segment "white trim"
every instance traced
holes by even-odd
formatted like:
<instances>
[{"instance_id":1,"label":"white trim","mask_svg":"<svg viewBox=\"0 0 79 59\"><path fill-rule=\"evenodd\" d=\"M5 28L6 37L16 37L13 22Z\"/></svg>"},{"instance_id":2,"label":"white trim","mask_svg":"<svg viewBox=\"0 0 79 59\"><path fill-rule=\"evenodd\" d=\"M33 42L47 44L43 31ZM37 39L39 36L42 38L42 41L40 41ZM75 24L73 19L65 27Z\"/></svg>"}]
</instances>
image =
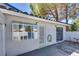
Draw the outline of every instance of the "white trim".
<instances>
[{"instance_id":1,"label":"white trim","mask_svg":"<svg viewBox=\"0 0 79 59\"><path fill-rule=\"evenodd\" d=\"M6 32L5 28L5 24L2 24L3 30L3 36L2 34L3 38L3 53L4 57L6 55L5 51L6 53L5 44L5 30Z\"/></svg>"},{"instance_id":2,"label":"white trim","mask_svg":"<svg viewBox=\"0 0 79 59\"><path fill-rule=\"evenodd\" d=\"M2 52L2 56L5 56L6 55L5 52L6 51L5 46L5 24L0 23L2 28L2 50L3 48Z\"/></svg>"}]
</instances>

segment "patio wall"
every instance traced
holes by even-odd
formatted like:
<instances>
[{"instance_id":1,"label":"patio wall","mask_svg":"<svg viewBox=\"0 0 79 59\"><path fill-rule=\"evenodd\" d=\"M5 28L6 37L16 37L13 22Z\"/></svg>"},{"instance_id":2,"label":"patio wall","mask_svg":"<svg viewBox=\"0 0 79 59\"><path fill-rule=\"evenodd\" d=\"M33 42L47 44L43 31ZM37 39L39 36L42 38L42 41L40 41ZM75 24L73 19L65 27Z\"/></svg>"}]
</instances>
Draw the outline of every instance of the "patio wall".
<instances>
[{"instance_id":1,"label":"patio wall","mask_svg":"<svg viewBox=\"0 0 79 59\"><path fill-rule=\"evenodd\" d=\"M66 37L65 35L66 40L74 40L74 38L77 38L78 40L79 36L79 31L75 31L73 32L66 32Z\"/></svg>"}]
</instances>

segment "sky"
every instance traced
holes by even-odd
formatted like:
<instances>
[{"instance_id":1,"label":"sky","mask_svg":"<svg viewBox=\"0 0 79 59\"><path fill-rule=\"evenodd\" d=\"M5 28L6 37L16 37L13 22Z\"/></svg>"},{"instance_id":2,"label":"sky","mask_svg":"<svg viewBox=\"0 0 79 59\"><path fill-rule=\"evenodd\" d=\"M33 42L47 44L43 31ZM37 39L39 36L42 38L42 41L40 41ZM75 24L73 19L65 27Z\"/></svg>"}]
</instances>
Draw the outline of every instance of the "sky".
<instances>
[{"instance_id":1,"label":"sky","mask_svg":"<svg viewBox=\"0 0 79 59\"><path fill-rule=\"evenodd\" d=\"M71 24L73 24L73 19L68 19L68 23ZM66 19L65 19L60 22L66 22Z\"/></svg>"},{"instance_id":2,"label":"sky","mask_svg":"<svg viewBox=\"0 0 79 59\"><path fill-rule=\"evenodd\" d=\"M8 3L11 5L19 9L20 10L25 11L23 12L28 12L30 15L31 11L31 10L28 3Z\"/></svg>"}]
</instances>

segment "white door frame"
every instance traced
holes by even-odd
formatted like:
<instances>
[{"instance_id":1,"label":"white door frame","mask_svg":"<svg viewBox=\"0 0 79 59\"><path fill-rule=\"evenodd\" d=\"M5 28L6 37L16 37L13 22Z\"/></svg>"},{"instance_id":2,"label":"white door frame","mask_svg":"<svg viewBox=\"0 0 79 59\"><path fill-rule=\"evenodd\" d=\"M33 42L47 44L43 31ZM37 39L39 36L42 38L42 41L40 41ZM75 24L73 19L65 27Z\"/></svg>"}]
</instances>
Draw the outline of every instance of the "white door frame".
<instances>
[{"instance_id":1,"label":"white door frame","mask_svg":"<svg viewBox=\"0 0 79 59\"><path fill-rule=\"evenodd\" d=\"M0 24L2 27L2 52L1 56L5 56L6 55L5 50L5 24L0 23Z\"/></svg>"}]
</instances>

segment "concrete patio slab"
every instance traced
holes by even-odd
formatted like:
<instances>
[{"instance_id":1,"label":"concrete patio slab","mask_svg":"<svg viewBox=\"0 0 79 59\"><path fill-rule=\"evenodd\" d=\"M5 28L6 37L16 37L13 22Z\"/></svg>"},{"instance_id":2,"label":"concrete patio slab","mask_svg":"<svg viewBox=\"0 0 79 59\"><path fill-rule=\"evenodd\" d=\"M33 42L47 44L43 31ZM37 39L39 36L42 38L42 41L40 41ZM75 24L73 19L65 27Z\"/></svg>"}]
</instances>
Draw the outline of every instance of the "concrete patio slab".
<instances>
[{"instance_id":1,"label":"concrete patio slab","mask_svg":"<svg viewBox=\"0 0 79 59\"><path fill-rule=\"evenodd\" d=\"M20 56L79 56L79 44L75 44L75 46L73 43L63 42L61 43L60 43L46 47L39 49L37 49L37 50L26 53L19 55Z\"/></svg>"}]
</instances>

